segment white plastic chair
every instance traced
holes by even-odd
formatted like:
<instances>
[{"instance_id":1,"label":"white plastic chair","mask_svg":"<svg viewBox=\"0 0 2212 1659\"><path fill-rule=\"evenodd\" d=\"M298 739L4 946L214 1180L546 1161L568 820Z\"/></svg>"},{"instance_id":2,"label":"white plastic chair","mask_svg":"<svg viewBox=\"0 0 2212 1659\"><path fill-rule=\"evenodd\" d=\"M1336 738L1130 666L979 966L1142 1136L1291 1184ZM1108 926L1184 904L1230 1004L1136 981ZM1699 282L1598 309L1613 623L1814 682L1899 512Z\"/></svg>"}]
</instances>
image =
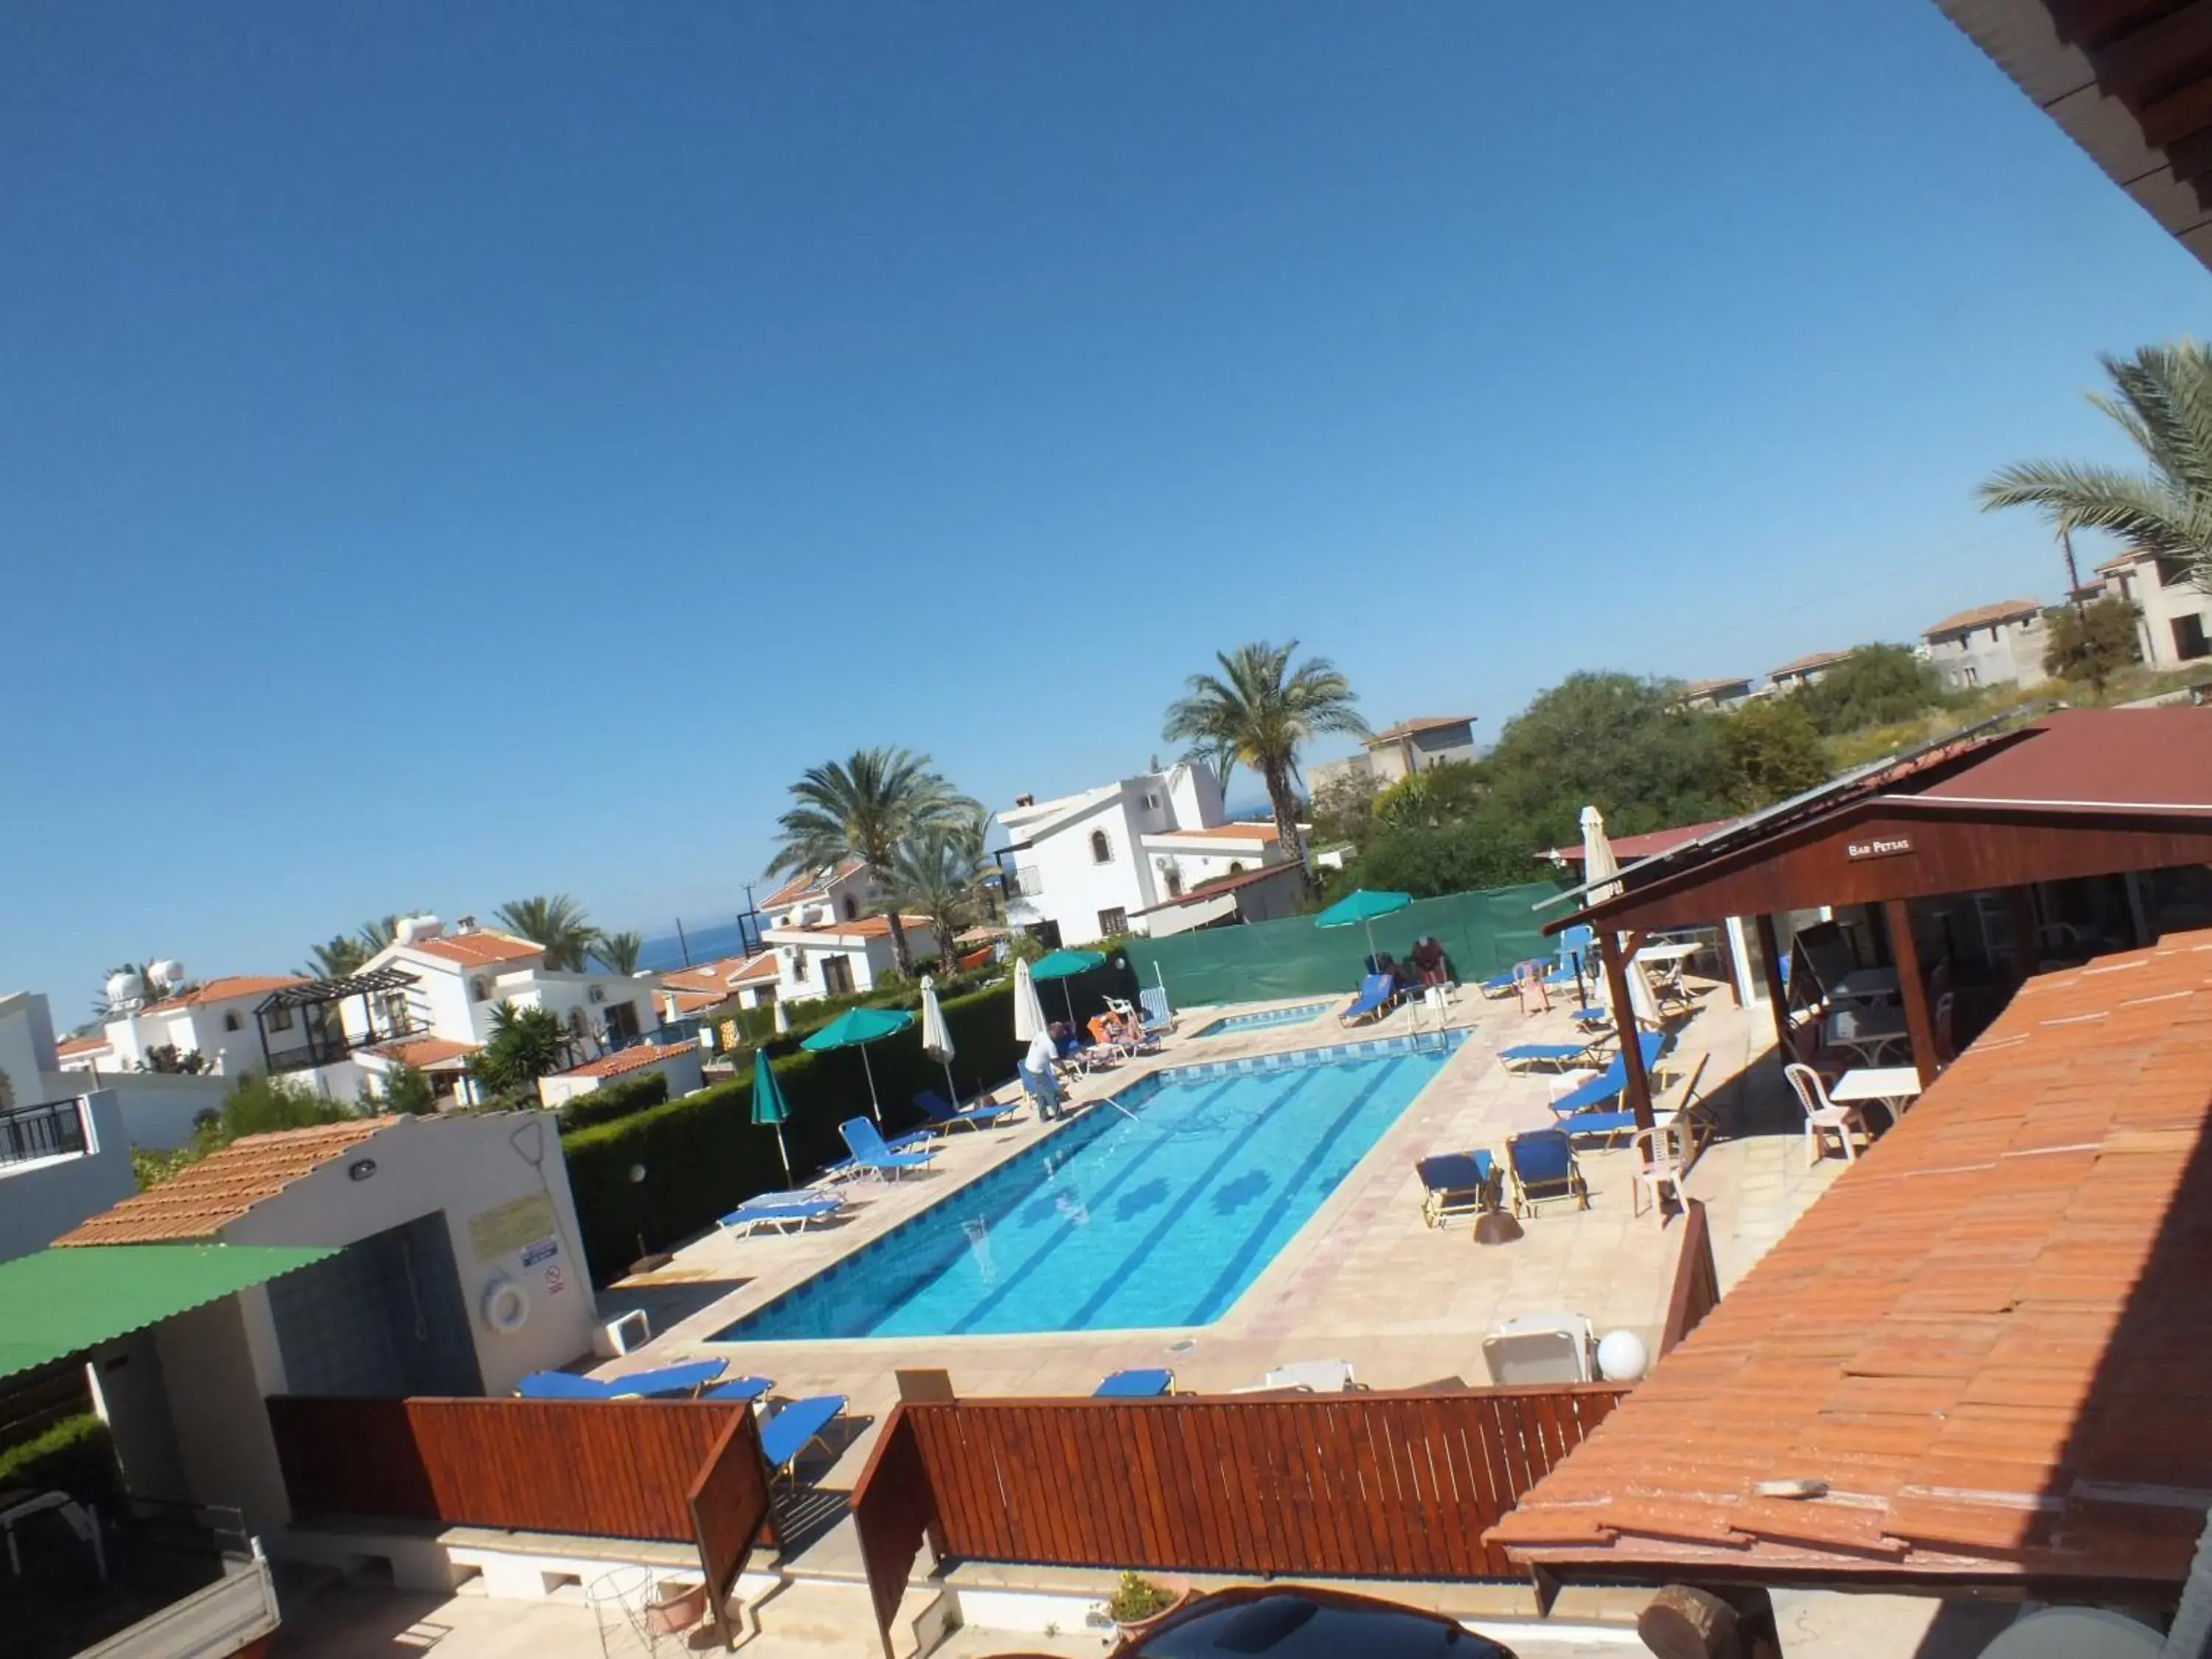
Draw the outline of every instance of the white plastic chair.
<instances>
[{"instance_id":1,"label":"white plastic chair","mask_svg":"<svg viewBox=\"0 0 2212 1659\"><path fill-rule=\"evenodd\" d=\"M1692 1156L1687 1129L1670 1121L1636 1132L1630 1141L1633 1158L1632 1216L1643 1213L1643 1200L1648 1193L1655 1213L1664 1221L1664 1194L1671 1190L1678 1206L1686 1212L1687 1197L1684 1182Z\"/></svg>"},{"instance_id":2,"label":"white plastic chair","mask_svg":"<svg viewBox=\"0 0 2212 1659\"><path fill-rule=\"evenodd\" d=\"M1830 1100L1819 1073L1801 1062L1784 1066L1784 1074L1796 1095L1807 1117L1805 1133L1808 1168L1817 1164L1825 1155L1825 1136L1833 1133L1841 1146L1846 1163L1856 1161L1856 1151L1851 1137L1854 1132L1871 1140L1865 1121L1856 1103L1838 1104Z\"/></svg>"}]
</instances>

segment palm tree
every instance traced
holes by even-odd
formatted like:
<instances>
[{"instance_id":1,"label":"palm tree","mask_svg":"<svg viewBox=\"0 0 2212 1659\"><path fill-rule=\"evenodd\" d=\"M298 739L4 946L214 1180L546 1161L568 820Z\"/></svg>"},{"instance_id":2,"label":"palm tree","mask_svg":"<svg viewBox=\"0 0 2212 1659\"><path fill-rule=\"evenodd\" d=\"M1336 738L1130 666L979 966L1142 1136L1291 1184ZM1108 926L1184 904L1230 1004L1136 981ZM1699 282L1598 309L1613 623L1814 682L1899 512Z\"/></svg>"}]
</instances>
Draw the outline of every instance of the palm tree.
<instances>
[{"instance_id":1,"label":"palm tree","mask_svg":"<svg viewBox=\"0 0 2212 1659\"><path fill-rule=\"evenodd\" d=\"M856 750L844 763L834 761L810 769L788 790L795 805L779 819L780 846L768 868L769 876L787 876L832 866L849 858L863 860L880 879L898 843L979 809L930 768L929 758L895 746ZM886 911L898 974L912 976L915 962L896 906Z\"/></svg>"},{"instance_id":2,"label":"palm tree","mask_svg":"<svg viewBox=\"0 0 2212 1659\"><path fill-rule=\"evenodd\" d=\"M602 932L596 934L590 948L590 955L611 974L627 976L636 973L642 941L639 933L629 931L611 933Z\"/></svg>"},{"instance_id":3,"label":"palm tree","mask_svg":"<svg viewBox=\"0 0 2212 1659\"><path fill-rule=\"evenodd\" d=\"M1984 510L2024 506L2036 507L2062 534L2083 527L2108 531L2153 556L2178 562L2197 586L2212 592L2212 349L2186 338L2172 344L2142 348L2130 359L2100 357L2117 395L2090 394L2089 402L2116 422L2141 451L2149 470L2140 473L2098 464L2033 461L2007 466L1980 485L1979 493Z\"/></svg>"},{"instance_id":4,"label":"palm tree","mask_svg":"<svg viewBox=\"0 0 2212 1659\"><path fill-rule=\"evenodd\" d=\"M1207 761L1223 773L1230 763L1242 763L1259 773L1267 791L1281 847L1288 857L1304 860L1297 820L1299 747L1321 734L1367 735L1369 728L1354 707L1357 698L1347 680L1326 658L1313 657L1291 667L1297 641L1279 646L1261 641L1216 656L1221 672L1190 676L1185 696L1170 706L1163 732L1166 740L1188 744L1185 759Z\"/></svg>"},{"instance_id":5,"label":"palm tree","mask_svg":"<svg viewBox=\"0 0 2212 1659\"><path fill-rule=\"evenodd\" d=\"M566 1068L569 1062L569 1038L553 1012L542 1008L520 1008L504 1001L494 1008L489 1040L468 1063L472 1076L496 1095L520 1094L530 1090L537 1079Z\"/></svg>"},{"instance_id":6,"label":"palm tree","mask_svg":"<svg viewBox=\"0 0 2212 1659\"><path fill-rule=\"evenodd\" d=\"M978 860L961 825L927 827L895 846L889 859L877 869L877 903L888 916L903 911L927 916L938 943L941 971L949 971L956 961L955 938L970 918L979 873Z\"/></svg>"},{"instance_id":7,"label":"palm tree","mask_svg":"<svg viewBox=\"0 0 2212 1659\"><path fill-rule=\"evenodd\" d=\"M582 971L596 937L581 905L567 895L536 896L507 902L495 911L495 918L506 930L544 947L546 969L555 971Z\"/></svg>"},{"instance_id":8,"label":"palm tree","mask_svg":"<svg viewBox=\"0 0 2212 1659\"><path fill-rule=\"evenodd\" d=\"M320 945L311 947L310 963L304 972L310 977L325 980L342 980L359 972L374 953L364 940L359 937L340 934Z\"/></svg>"}]
</instances>

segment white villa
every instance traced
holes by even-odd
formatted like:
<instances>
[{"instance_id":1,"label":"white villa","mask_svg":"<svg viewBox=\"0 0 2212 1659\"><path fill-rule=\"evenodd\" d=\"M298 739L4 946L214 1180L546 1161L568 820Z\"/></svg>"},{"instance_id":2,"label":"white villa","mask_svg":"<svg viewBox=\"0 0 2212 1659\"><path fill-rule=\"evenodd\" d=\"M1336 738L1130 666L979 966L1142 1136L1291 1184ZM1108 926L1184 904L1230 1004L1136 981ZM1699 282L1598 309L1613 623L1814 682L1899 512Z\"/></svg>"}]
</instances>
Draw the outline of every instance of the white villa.
<instances>
[{"instance_id":1,"label":"white villa","mask_svg":"<svg viewBox=\"0 0 2212 1659\"><path fill-rule=\"evenodd\" d=\"M2144 664L2154 669L2172 669L2212 656L2212 595L2191 584L2179 564L2133 549L2105 562L2096 570L2102 585L2084 590L2089 597L2104 596L2134 601L2142 611L2137 635Z\"/></svg>"},{"instance_id":2,"label":"white villa","mask_svg":"<svg viewBox=\"0 0 2212 1659\"><path fill-rule=\"evenodd\" d=\"M261 1067L263 1059L253 1012L271 992L308 982L296 975L221 976L193 988L180 988L149 1002L123 984L100 1033L63 1041L57 1048L62 1069L109 1073L153 1070L153 1051L169 1048L179 1060L198 1055L204 1071L229 1077ZM135 982L136 975L120 975L121 980Z\"/></svg>"},{"instance_id":3,"label":"white villa","mask_svg":"<svg viewBox=\"0 0 2212 1659\"><path fill-rule=\"evenodd\" d=\"M1206 766L1183 763L1164 771L1141 775L1042 803L1025 796L997 817L1008 836L1015 870L1008 896L1007 921L1061 945L1075 945L1146 927L1142 915L1213 878L1237 874L1288 860L1273 823L1231 823L1224 813L1218 784Z\"/></svg>"},{"instance_id":4,"label":"white villa","mask_svg":"<svg viewBox=\"0 0 2212 1659\"><path fill-rule=\"evenodd\" d=\"M874 885L872 872L862 860L850 859L796 876L761 902L759 910L770 920L760 938L776 963L777 975L772 987L756 981L747 1006L763 1006L779 1000L793 1002L867 991L896 967L888 918L872 912ZM901 915L911 953L918 960L939 954L936 935L925 917Z\"/></svg>"},{"instance_id":5,"label":"white villa","mask_svg":"<svg viewBox=\"0 0 2212 1659\"><path fill-rule=\"evenodd\" d=\"M658 999L664 1024L705 1012L736 997L740 1007L751 1008L773 1005L780 992L780 972L776 951L766 949L747 955L732 956L658 975Z\"/></svg>"}]
</instances>

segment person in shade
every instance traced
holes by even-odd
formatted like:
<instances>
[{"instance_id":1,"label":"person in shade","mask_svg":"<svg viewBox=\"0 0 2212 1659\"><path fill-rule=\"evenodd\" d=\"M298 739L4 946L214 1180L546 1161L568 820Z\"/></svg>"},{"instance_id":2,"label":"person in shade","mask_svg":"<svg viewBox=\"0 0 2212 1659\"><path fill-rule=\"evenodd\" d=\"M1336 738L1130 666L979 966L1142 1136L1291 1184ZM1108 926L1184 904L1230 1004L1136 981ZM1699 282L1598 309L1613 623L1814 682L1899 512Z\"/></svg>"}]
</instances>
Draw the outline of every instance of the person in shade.
<instances>
[{"instance_id":1,"label":"person in shade","mask_svg":"<svg viewBox=\"0 0 2212 1659\"><path fill-rule=\"evenodd\" d=\"M1449 976L1445 954L1439 942L1432 936L1424 936L1414 944L1410 954L1410 963L1423 986L1442 986L1448 982Z\"/></svg>"}]
</instances>

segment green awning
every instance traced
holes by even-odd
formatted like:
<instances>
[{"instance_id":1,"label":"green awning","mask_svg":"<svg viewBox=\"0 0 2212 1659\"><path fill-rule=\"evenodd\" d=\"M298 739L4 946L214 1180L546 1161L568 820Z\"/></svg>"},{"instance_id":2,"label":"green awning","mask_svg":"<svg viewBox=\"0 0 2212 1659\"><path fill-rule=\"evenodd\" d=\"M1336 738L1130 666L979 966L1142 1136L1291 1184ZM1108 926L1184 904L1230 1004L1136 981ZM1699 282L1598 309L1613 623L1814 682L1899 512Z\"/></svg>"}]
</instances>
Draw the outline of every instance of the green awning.
<instances>
[{"instance_id":1,"label":"green awning","mask_svg":"<svg viewBox=\"0 0 2212 1659\"><path fill-rule=\"evenodd\" d=\"M40 1367L324 1259L336 1251L312 1247L148 1243L51 1248L0 1265L0 1378Z\"/></svg>"}]
</instances>

